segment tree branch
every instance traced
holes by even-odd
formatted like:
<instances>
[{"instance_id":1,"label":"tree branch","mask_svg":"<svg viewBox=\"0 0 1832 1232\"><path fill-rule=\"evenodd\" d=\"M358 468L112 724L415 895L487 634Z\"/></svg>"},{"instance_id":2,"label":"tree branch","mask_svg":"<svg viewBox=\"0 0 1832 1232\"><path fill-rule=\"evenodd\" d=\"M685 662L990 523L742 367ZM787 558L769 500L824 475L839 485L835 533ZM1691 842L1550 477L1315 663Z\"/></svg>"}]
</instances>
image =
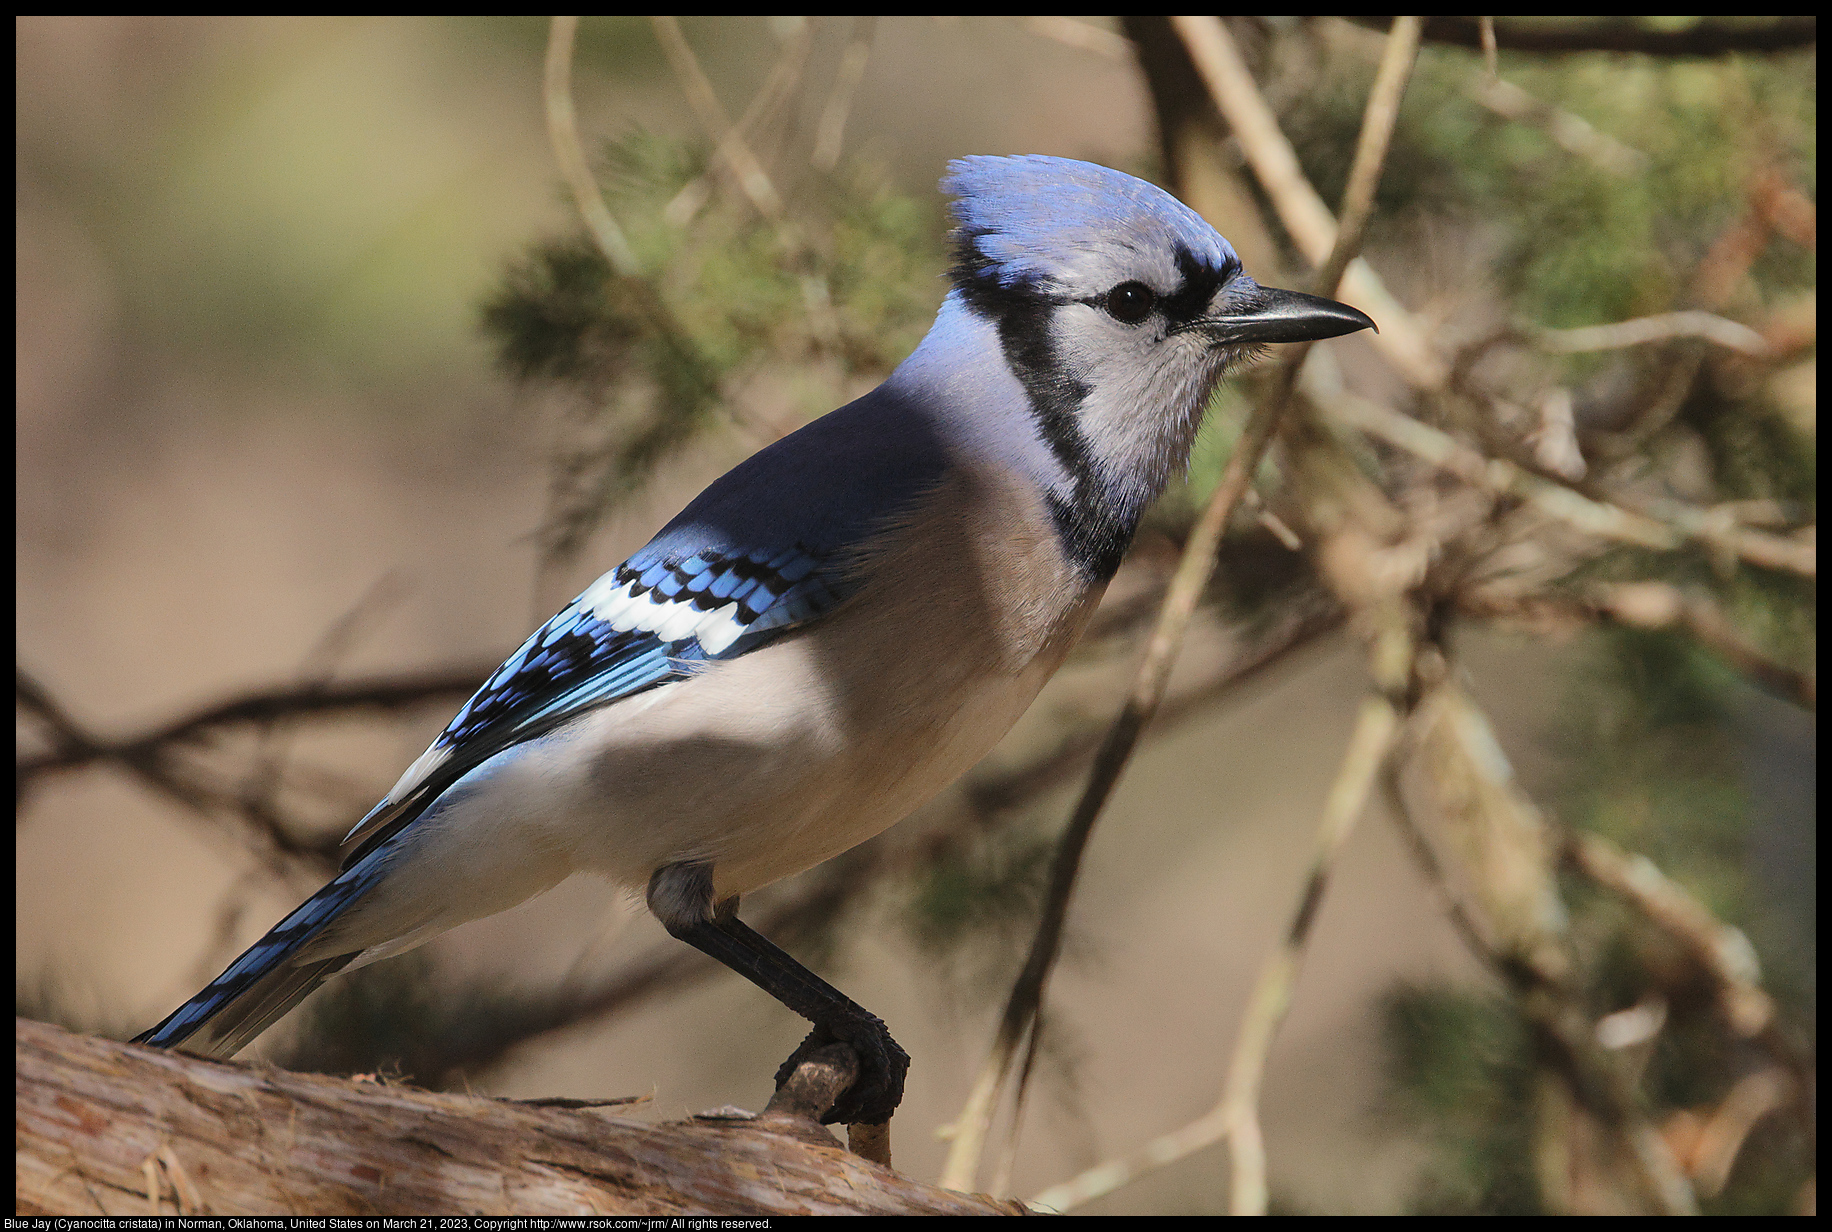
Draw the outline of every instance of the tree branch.
<instances>
[{"instance_id":1,"label":"tree branch","mask_svg":"<svg viewBox=\"0 0 1832 1232\"><path fill-rule=\"evenodd\" d=\"M1672 58L1716 57L1742 52L1769 53L1792 51L1816 44L1816 17L1730 18L1701 18L1682 29L1659 29L1630 18L1492 18L1499 49L1559 55L1601 51L1635 53ZM1428 42L1478 49L1482 47L1481 17L1435 16L1425 19L1422 38ZM1347 20L1375 29L1384 29L1391 18L1361 15Z\"/></svg>"},{"instance_id":2,"label":"tree branch","mask_svg":"<svg viewBox=\"0 0 1832 1232\"><path fill-rule=\"evenodd\" d=\"M785 1086L784 1100L760 1116L710 1115L652 1125L593 1110L484 1099L218 1062L70 1034L53 1026L16 1020L16 1206L21 1214L247 1214L383 1215L470 1214L538 1215L1021 1214L1018 1204L935 1189L848 1153L806 1113L842 1088L843 1067L808 1062Z\"/></svg>"},{"instance_id":3,"label":"tree branch","mask_svg":"<svg viewBox=\"0 0 1832 1232\"><path fill-rule=\"evenodd\" d=\"M1289 347L1262 403L1253 412L1212 497L1191 532L1126 702L1113 722L1054 856L1048 894L1026 965L1012 989L991 1050L959 1118L942 1181L948 1188L970 1188L995 1106L1023 1037L1034 1025L1060 945L1068 903L1090 833L1142 734L1162 701L1187 625L1214 569L1220 540L1283 416L1309 344ZM1416 23L1406 18L1396 22L1366 106L1341 228L1333 233L1334 248L1321 263L1319 294L1331 294L1363 235L1379 173L1417 49ZM1185 18L1173 18L1188 40L1228 40L1218 20L1184 29ZM1242 66L1244 82L1232 81L1229 88L1258 94Z\"/></svg>"}]
</instances>

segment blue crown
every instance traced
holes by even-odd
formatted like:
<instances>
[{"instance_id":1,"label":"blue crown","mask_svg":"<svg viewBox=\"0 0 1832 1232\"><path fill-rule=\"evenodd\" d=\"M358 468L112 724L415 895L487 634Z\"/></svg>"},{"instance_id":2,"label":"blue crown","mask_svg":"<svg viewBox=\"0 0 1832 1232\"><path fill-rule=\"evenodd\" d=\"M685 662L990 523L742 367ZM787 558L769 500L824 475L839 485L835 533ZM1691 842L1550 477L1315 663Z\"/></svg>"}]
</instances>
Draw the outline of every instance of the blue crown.
<instances>
[{"instance_id":1,"label":"blue crown","mask_svg":"<svg viewBox=\"0 0 1832 1232\"><path fill-rule=\"evenodd\" d=\"M1026 155L1009 157L973 156L953 160L940 184L943 191L957 196L951 210L958 225L955 241L961 266L975 278L992 278L1001 287L1048 281L1064 255L1100 245L1178 249L1217 273L1231 272L1241 265L1233 249L1204 219L1165 191L1136 178L1096 164L1053 156Z\"/></svg>"}]
</instances>

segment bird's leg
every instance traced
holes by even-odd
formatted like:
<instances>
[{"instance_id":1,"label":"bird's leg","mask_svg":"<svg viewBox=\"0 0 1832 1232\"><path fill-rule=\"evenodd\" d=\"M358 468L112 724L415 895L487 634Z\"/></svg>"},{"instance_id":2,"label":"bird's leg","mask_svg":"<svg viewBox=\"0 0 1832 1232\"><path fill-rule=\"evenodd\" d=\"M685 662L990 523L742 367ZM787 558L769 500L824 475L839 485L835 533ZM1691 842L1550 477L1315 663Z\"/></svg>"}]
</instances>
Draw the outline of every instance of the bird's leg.
<instances>
[{"instance_id":1,"label":"bird's leg","mask_svg":"<svg viewBox=\"0 0 1832 1232\"><path fill-rule=\"evenodd\" d=\"M796 1013L815 1023L813 1030L777 1071L776 1080L779 1087L807 1056L825 1045L843 1041L858 1054L860 1076L821 1119L823 1123L885 1124L901 1100L909 1058L879 1020L736 917L736 898L714 903L711 866L702 862L663 866L652 875L648 890L648 905L672 936L689 944L742 975Z\"/></svg>"}]
</instances>

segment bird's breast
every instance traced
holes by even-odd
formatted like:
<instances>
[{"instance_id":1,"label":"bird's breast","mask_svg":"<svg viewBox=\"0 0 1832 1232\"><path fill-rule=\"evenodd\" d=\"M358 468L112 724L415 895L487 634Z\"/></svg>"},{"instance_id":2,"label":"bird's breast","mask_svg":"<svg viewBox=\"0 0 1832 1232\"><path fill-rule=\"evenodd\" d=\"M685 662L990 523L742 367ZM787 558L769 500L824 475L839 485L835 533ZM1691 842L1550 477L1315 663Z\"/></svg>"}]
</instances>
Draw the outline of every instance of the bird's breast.
<instances>
[{"instance_id":1,"label":"bird's breast","mask_svg":"<svg viewBox=\"0 0 1832 1232\"><path fill-rule=\"evenodd\" d=\"M597 857L584 860L636 885L660 864L687 859L711 861L719 895L740 894L807 868L872 837L930 799L988 752L1025 711L1080 635L1100 592L1063 554L1047 507L1030 483L1006 472L962 468L861 552L862 587L842 608L768 646L711 667L694 677L588 717L582 737L594 744L590 788L605 821Z\"/></svg>"}]
</instances>

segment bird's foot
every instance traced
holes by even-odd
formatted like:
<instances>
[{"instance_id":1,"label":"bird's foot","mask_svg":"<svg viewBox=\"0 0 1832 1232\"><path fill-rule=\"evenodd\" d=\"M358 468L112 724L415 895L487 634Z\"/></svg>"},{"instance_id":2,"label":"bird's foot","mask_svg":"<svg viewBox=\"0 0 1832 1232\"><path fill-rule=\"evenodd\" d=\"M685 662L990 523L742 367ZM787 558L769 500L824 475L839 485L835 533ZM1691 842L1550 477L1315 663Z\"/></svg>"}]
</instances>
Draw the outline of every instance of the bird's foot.
<instances>
[{"instance_id":1,"label":"bird's foot","mask_svg":"<svg viewBox=\"0 0 1832 1232\"><path fill-rule=\"evenodd\" d=\"M857 1015L845 1015L818 1024L777 1071L776 1080L779 1089L814 1052L838 1042L852 1047L859 1060L859 1075L820 1119L822 1124L886 1124L901 1101L910 1056L896 1043L881 1020L861 1010Z\"/></svg>"}]
</instances>

